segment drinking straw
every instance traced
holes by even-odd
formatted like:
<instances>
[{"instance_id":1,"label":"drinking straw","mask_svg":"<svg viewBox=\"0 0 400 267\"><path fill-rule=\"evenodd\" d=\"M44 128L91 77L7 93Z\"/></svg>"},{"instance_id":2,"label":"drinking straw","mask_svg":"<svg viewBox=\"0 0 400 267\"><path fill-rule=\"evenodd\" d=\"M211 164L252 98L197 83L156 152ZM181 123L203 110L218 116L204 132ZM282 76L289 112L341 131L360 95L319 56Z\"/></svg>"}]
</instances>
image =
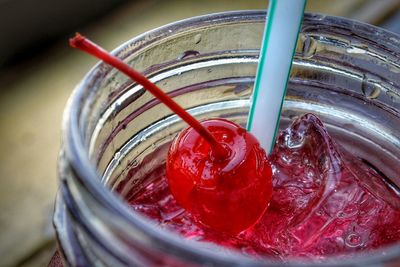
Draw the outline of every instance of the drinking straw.
<instances>
[{"instance_id":1,"label":"drinking straw","mask_svg":"<svg viewBox=\"0 0 400 267\"><path fill-rule=\"evenodd\" d=\"M306 0L270 0L268 14L263 38L253 94L251 98L251 104L247 126L247 130L251 132L259 141L261 146L265 151L270 153L272 151L275 138L278 128L281 111L286 91L290 71L295 51L296 44L305 8Z\"/></svg>"}]
</instances>

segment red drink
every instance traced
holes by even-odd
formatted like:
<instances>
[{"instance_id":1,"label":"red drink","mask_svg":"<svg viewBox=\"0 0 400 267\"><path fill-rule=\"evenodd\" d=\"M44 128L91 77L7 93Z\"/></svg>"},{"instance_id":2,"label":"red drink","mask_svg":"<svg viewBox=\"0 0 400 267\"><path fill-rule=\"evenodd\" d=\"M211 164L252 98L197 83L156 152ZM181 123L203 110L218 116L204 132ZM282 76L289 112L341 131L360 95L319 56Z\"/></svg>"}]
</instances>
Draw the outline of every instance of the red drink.
<instances>
[{"instance_id":1,"label":"red drink","mask_svg":"<svg viewBox=\"0 0 400 267\"><path fill-rule=\"evenodd\" d=\"M208 120L202 125L156 86L126 64L78 34L71 41L71 45L98 57L117 68L142 85L192 126L178 135L169 150L166 170L157 168L151 176L157 178L140 193L130 197L131 207L157 221L162 226L175 231L186 237L199 241L212 242L229 247L239 249L248 254L273 256L283 259L290 257L303 257L322 259L329 255L341 255L350 252L373 249L400 240L400 190L373 165L350 155L330 138L321 121L314 115L308 114L294 121L292 125L279 135L273 152L268 160L255 138L239 126L226 120ZM271 170L269 159L273 169L273 193L271 203Z\"/></svg>"},{"instance_id":2,"label":"red drink","mask_svg":"<svg viewBox=\"0 0 400 267\"><path fill-rule=\"evenodd\" d=\"M274 150L270 157L273 170L273 193L271 202L267 210L257 224L236 236L218 232L203 225L176 203L169 190L164 170L156 170L154 174L156 179L139 194L130 198L129 202L134 210L141 212L158 223L162 227L176 232L187 238L207 242L213 242L223 246L239 250L245 253L258 256L267 255L283 259L289 257L304 257L318 259L323 259L329 256L374 249L400 240L400 202L399 191L388 179L369 163L350 155L330 138L320 120L312 114L308 114L296 120L288 129L280 133ZM236 218L227 218L228 221Z\"/></svg>"}]
</instances>

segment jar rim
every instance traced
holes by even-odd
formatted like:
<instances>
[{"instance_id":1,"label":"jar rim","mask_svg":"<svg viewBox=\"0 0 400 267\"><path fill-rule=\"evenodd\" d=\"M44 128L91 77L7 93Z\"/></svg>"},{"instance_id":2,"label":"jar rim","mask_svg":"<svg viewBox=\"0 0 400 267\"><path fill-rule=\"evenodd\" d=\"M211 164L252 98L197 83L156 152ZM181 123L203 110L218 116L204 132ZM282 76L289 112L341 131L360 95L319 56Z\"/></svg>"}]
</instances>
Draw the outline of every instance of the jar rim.
<instances>
[{"instance_id":1,"label":"jar rim","mask_svg":"<svg viewBox=\"0 0 400 267\"><path fill-rule=\"evenodd\" d=\"M88 72L82 81L78 84L68 102L64 115L62 131L66 159L79 181L96 200L129 224L137 228L164 247L166 253L185 255L191 259L196 256L201 261L215 262L225 266L241 265L262 266L268 264L272 266L280 266L280 263L269 261L253 259L235 252L228 255L230 256L199 248L193 241L183 242L181 237L163 230L155 225L149 224L147 219L129 210L123 202L101 183L95 167L90 161L88 153L85 149L84 135L80 128L81 105L85 100L87 92L96 76L96 70L106 67L104 63L99 62ZM238 18L251 22L265 20L266 12L261 10L255 11L235 11L211 14L187 19L172 23L142 34L126 42L111 52L124 60L129 54L146 46L157 40L171 36L178 31L182 31L195 25L206 25L210 23L226 23L233 22ZM400 37L393 33L374 26L344 18L306 13L303 20L312 23L325 24L345 29L349 29L354 33L376 44L376 36L370 36L371 31L384 38L379 40L379 46L391 51L400 58ZM329 260L323 263L303 262L295 260L288 260L288 266L348 266L354 264L362 265L362 261L366 264L376 263L396 258L400 253L400 245L396 244L385 247L385 255L379 254L380 249L376 249L377 253L356 253L363 256L355 259L342 259L336 263ZM134 50L127 52L125 48L133 44L137 44Z\"/></svg>"}]
</instances>

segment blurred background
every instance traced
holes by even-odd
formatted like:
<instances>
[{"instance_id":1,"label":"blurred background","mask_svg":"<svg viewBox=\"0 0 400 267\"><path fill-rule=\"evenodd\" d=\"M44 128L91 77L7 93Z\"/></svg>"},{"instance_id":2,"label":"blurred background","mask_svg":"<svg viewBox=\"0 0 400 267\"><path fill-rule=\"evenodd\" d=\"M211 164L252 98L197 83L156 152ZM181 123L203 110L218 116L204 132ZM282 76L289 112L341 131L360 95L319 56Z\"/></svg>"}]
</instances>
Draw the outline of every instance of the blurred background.
<instances>
[{"instance_id":1,"label":"blurred background","mask_svg":"<svg viewBox=\"0 0 400 267\"><path fill-rule=\"evenodd\" d=\"M96 61L87 55L69 48L67 40L76 31L81 32L110 50L134 36L159 26L181 19L204 14L231 10L254 9L265 9L268 2L261 0L97 0L0 0L0 173L0 266L46 266L56 248L51 220L57 188L56 162L60 141L60 132L62 115L65 104L74 87ZM370 23L400 34L400 0L308 0L306 11L345 17Z\"/></svg>"}]
</instances>

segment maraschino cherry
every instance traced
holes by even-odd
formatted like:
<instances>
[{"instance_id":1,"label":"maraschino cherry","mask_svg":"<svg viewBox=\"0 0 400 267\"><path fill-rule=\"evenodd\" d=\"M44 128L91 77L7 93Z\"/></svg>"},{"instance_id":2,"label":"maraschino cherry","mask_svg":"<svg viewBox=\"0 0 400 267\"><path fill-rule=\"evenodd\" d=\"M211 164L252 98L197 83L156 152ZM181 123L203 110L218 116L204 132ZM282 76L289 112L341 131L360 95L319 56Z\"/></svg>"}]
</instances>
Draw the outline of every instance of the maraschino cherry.
<instances>
[{"instance_id":1,"label":"maraschino cherry","mask_svg":"<svg viewBox=\"0 0 400 267\"><path fill-rule=\"evenodd\" d=\"M169 150L167 162L167 175L171 192L179 204L190 212L202 223L216 230L233 234L237 234L256 223L268 206L272 194L271 167L263 150L254 136L233 122L223 119L210 119L201 123L194 118L154 84L141 74L119 59L78 33L74 38L70 39L71 46L82 50L94 56L115 67L141 85L178 115L191 126L179 134L174 140Z\"/></svg>"},{"instance_id":2,"label":"maraschino cherry","mask_svg":"<svg viewBox=\"0 0 400 267\"><path fill-rule=\"evenodd\" d=\"M238 125L225 119L210 119L201 123L229 152L228 157L218 157L214 155L212 147L194 129L190 127L180 133L173 142L169 150L167 165L167 176L170 189L172 194L178 203L191 213L203 223L216 230L236 234L252 226L264 212L271 198L272 192L272 185L271 180L272 172L265 153L254 136Z\"/></svg>"}]
</instances>

